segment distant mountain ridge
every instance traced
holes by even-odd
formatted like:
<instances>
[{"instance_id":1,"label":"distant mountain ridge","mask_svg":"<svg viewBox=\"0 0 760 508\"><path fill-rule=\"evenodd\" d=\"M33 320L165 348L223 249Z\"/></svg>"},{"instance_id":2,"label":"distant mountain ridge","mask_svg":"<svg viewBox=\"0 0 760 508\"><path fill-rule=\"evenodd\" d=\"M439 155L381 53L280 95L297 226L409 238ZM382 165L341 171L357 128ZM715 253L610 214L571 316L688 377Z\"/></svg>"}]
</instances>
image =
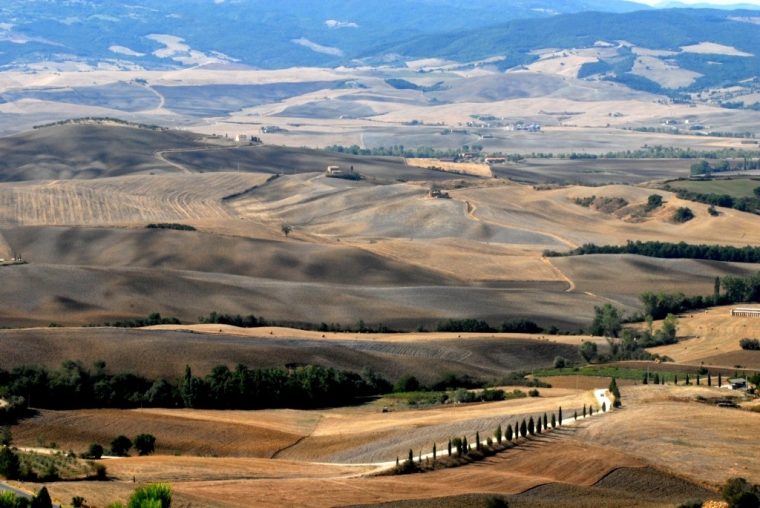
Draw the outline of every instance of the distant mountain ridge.
<instances>
[{"instance_id":1,"label":"distant mountain ridge","mask_svg":"<svg viewBox=\"0 0 760 508\"><path fill-rule=\"evenodd\" d=\"M279 2L260 0L139 0L127 3L112 0L92 1L41 0L5 0L0 7L0 66L31 64L43 61L77 60L95 64L105 61L116 66L166 67L235 62L262 68L277 68L297 66L331 66L347 62L376 44L403 40L420 35L451 31L471 31L490 25L520 18L531 18L591 10L627 12L648 7L636 3L619 0L494 0L366 0L360 1L330 0L290 0Z\"/></svg>"},{"instance_id":2,"label":"distant mountain ridge","mask_svg":"<svg viewBox=\"0 0 760 508\"><path fill-rule=\"evenodd\" d=\"M670 52L664 59L668 63L703 75L685 90L697 90L712 86L731 84L744 80L755 79L760 76L760 26L752 21L760 18L760 10L727 11L712 9L666 9L638 11L626 13L583 12L536 19L516 20L464 34L455 32L419 36L402 42L376 46L363 56L382 59L387 55L400 55L404 58L435 57L463 62L476 61L499 55L507 57L499 64L504 69L531 63L539 59L534 51L545 48L564 49L592 47L601 42L620 46L619 50L608 62L602 61L597 71L612 79L646 91L657 92L663 91L656 83L630 74L638 56L630 46ZM699 45L705 41L737 50L730 55L695 49L684 53L683 47ZM587 70L587 76L598 73Z\"/></svg>"}]
</instances>

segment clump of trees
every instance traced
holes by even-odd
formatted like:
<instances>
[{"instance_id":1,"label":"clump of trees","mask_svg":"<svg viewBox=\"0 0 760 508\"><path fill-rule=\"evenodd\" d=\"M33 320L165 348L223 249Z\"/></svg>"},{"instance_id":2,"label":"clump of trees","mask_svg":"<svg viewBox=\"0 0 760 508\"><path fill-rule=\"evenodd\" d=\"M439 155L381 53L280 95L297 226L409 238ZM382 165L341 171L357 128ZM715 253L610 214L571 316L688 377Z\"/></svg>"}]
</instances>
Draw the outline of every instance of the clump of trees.
<instances>
[{"instance_id":1,"label":"clump of trees","mask_svg":"<svg viewBox=\"0 0 760 508\"><path fill-rule=\"evenodd\" d=\"M740 347L744 350L760 350L760 340L756 339L745 338L740 340Z\"/></svg>"},{"instance_id":2,"label":"clump of trees","mask_svg":"<svg viewBox=\"0 0 760 508\"><path fill-rule=\"evenodd\" d=\"M194 231L198 230L195 227L188 225L176 223L153 223L147 225L145 229L166 229L184 231Z\"/></svg>"},{"instance_id":3,"label":"clump of trees","mask_svg":"<svg viewBox=\"0 0 760 508\"><path fill-rule=\"evenodd\" d=\"M145 318L129 320L124 320L104 323L104 326L110 327L131 328L151 326L173 324L181 324L180 320L175 317L162 317L161 314L156 312L150 314Z\"/></svg>"},{"instance_id":4,"label":"clump of trees","mask_svg":"<svg viewBox=\"0 0 760 508\"><path fill-rule=\"evenodd\" d=\"M728 504L729 508L757 508L760 504L760 485L752 484L743 478L731 478L726 482L721 491L722 496Z\"/></svg>"},{"instance_id":5,"label":"clump of trees","mask_svg":"<svg viewBox=\"0 0 760 508\"><path fill-rule=\"evenodd\" d=\"M439 323L436 331L443 332L476 333L524 333L528 334L543 333L547 333L551 334L558 333L558 329L554 328L546 330L534 322L526 319L516 319L503 323L497 328L492 326L487 322L483 320L469 319L452 319Z\"/></svg>"},{"instance_id":6,"label":"clump of trees","mask_svg":"<svg viewBox=\"0 0 760 508\"><path fill-rule=\"evenodd\" d=\"M760 247L747 246L741 247L701 244L697 245L681 242L677 243L654 241L629 241L624 245L617 246L611 245L600 246L593 244L587 244L567 252L545 251L544 256L551 257L574 256L592 254L631 254L651 257L676 259L676 258L755 263L760 262Z\"/></svg>"},{"instance_id":7,"label":"clump of trees","mask_svg":"<svg viewBox=\"0 0 760 508\"><path fill-rule=\"evenodd\" d=\"M58 370L51 371L42 367L18 367L10 371L0 370L0 395L32 401L35 407L54 409L70 409L96 407L130 408L144 406L231 409L251 409L284 407L301 408L330 407L350 404L358 397L390 392L390 383L369 370L363 374L311 365L283 368L252 369L240 364L233 370L223 365L217 366L205 377L194 376L189 366L180 380L150 379L130 373L110 374L106 369L105 362L97 362L93 369L88 369L78 362L68 361Z\"/></svg>"},{"instance_id":8,"label":"clump of trees","mask_svg":"<svg viewBox=\"0 0 760 508\"><path fill-rule=\"evenodd\" d=\"M686 207L679 207L674 211L672 218L673 222L678 223L684 223L692 220L695 216L693 212L690 208Z\"/></svg>"}]
</instances>

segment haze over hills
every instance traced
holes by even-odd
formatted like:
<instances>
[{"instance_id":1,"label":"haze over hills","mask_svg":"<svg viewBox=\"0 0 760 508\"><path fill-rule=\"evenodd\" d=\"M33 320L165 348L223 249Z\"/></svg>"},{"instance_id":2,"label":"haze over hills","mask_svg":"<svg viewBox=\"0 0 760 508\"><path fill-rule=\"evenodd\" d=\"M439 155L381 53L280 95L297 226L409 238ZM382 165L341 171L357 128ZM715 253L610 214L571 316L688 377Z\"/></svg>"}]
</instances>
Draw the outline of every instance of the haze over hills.
<instances>
[{"instance_id":1,"label":"haze over hills","mask_svg":"<svg viewBox=\"0 0 760 508\"><path fill-rule=\"evenodd\" d=\"M331 65L347 61L378 42L403 39L418 34L439 32L442 28L468 30L511 19L550 16L555 14L597 9L615 12L629 11L642 8L641 4L623 1L577 0L521 0L509 2L509 7L496 0L469 2L458 0L369 0L361 3L330 0L316 3L303 0L274 3L261 0L227 1L196 0L191 2L150 0L132 4L113 1L85 2L11 0L0 7L0 17L4 21L0 33L0 64L10 65L71 58L93 64L102 61L118 66L138 65L152 67L238 62L246 65L267 68L307 65ZM196 20L204 20L201 27Z\"/></svg>"}]
</instances>

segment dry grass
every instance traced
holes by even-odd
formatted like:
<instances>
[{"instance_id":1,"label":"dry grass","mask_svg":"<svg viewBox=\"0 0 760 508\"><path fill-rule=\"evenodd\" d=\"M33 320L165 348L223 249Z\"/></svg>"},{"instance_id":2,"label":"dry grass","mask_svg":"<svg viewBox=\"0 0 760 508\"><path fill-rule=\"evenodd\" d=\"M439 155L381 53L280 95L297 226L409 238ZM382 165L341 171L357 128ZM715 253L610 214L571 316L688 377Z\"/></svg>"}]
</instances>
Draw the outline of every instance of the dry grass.
<instances>
[{"instance_id":1,"label":"dry grass","mask_svg":"<svg viewBox=\"0 0 760 508\"><path fill-rule=\"evenodd\" d=\"M760 368L760 352L742 350L739 343L742 338L760 338L760 320L754 318L730 316L730 311L733 306L713 308L705 311L697 311L681 316L678 325L679 343L650 349L651 351L672 357L676 362L696 364L703 362L707 365L730 367L741 365L752 368Z\"/></svg>"},{"instance_id":2,"label":"dry grass","mask_svg":"<svg viewBox=\"0 0 760 508\"><path fill-rule=\"evenodd\" d=\"M436 159L430 159L406 158L405 163L410 166L428 169L441 170L457 174L462 174L486 178L492 178L493 174L489 165L477 163L460 163L443 161Z\"/></svg>"},{"instance_id":3,"label":"dry grass","mask_svg":"<svg viewBox=\"0 0 760 508\"><path fill-rule=\"evenodd\" d=\"M744 477L756 484L760 479L760 458L746 451L758 447L758 435L754 430L760 422L760 414L718 407L694 402L695 396L714 397L724 396L726 391L716 388L680 387L668 386L631 387L623 390L624 410L614 412L607 418L592 421L576 436L580 439L610 449L634 455L655 465L710 485L719 485L731 477Z\"/></svg>"}]
</instances>

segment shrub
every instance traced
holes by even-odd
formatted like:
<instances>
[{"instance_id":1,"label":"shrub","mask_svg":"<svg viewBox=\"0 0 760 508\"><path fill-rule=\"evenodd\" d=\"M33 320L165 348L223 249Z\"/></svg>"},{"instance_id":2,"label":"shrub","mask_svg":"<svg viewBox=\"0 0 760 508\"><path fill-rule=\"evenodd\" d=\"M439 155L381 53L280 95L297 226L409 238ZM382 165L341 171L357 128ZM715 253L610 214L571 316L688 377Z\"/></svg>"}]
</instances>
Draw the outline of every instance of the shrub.
<instances>
[{"instance_id":1,"label":"shrub","mask_svg":"<svg viewBox=\"0 0 760 508\"><path fill-rule=\"evenodd\" d=\"M653 194L648 197L646 208L647 211L651 211L663 205L663 199L661 195Z\"/></svg>"},{"instance_id":2,"label":"shrub","mask_svg":"<svg viewBox=\"0 0 760 508\"><path fill-rule=\"evenodd\" d=\"M553 363L554 368L564 368L566 367L568 363L566 359L565 358L561 356L556 356Z\"/></svg>"},{"instance_id":3,"label":"shrub","mask_svg":"<svg viewBox=\"0 0 760 508\"><path fill-rule=\"evenodd\" d=\"M74 496L71 501L71 504L73 508L80 508L84 506L86 501L85 497L79 496Z\"/></svg>"},{"instance_id":4,"label":"shrub","mask_svg":"<svg viewBox=\"0 0 760 508\"><path fill-rule=\"evenodd\" d=\"M154 508L169 508L172 500L172 490L170 485L164 484L152 484L137 489L131 497L126 508L143 508L147 507Z\"/></svg>"},{"instance_id":5,"label":"shrub","mask_svg":"<svg viewBox=\"0 0 760 508\"><path fill-rule=\"evenodd\" d=\"M538 389L531 389L528 393L529 396L532 397L539 397L540 395L540 393Z\"/></svg>"},{"instance_id":6,"label":"shrub","mask_svg":"<svg viewBox=\"0 0 760 508\"><path fill-rule=\"evenodd\" d=\"M754 339L745 338L740 340L740 347L744 350L760 350L760 340Z\"/></svg>"},{"instance_id":7,"label":"shrub","mask_svg":"<svg viewBox=\"0 0 760 508\"><path fill-rule=\"evenodd\" d=\"M20 497L15 494L11 492L0 491L0 508L26 508L29 506L29 502L26 498Z\"/></svg>"},{"instance_id":8,"label":"shrub","mask_svg":"<svg viewBox=\"0 0 760 508\"><path fill-rule=\"evenodd\" d=\"M20 474L20 461L18 456L10 447L3 447L0 450L0 476L10 480L15 480L19 478Z\"/></svg>"},{"instance_id":9,"label":"shrub","mask_svg":"<svg viewBox=\"0 0 760 508\"><path fill-rule=\"evenodd\" d=\"M104 481L108 480L107 471L107 467L101 464L96 464L95 469L95 480L100 481Z\"/></svg>"},{"instance_id":10,"label":"shrub","mask_svg":"<svg viewBox=\"0 0 760 508\"><path fill-rule=\"evenodd\" d=\"M408 375L405 375L398 379L398 380L394 386L394 392L401 393L408 392L412 392L419 391L421 387L420 383L416 377Z\"/></svg>"},{"instance_id":11,"label":"shrub","mask_svg":"<svg viewBox=\"0 0 760 508\"><path fill-rule=\"evenodd\" d=\"M672 218L675 223L684 223L692 220L695 216L693 212L690 208L686 207L679 207L674 213Z\"/></svg>"}]
</instances>

